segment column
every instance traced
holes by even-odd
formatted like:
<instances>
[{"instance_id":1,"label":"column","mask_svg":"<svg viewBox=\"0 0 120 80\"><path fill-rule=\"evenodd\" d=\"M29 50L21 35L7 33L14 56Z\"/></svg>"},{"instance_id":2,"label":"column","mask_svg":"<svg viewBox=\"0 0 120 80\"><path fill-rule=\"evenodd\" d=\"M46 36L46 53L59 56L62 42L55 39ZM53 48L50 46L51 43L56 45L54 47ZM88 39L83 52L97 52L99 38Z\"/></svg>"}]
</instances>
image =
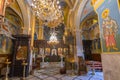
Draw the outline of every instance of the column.
<instances>
[{"instance_id":1,"label":"column","mask_svg":"<svg viewBox=\"0 0 120 80\"><path fill-rule=\"evenodd\" d=\"M44 29L43 31L44 28L41 26L40 25L38 32L38 40L43 40L44 39L43 34Z\"/></svg>"},{"instance_id":2,"label":"column","mask_svg":"<svg viewBox=\"0 0 120 80\"><path fill-rule=\"evenodd\" d=\"M85 74L86 72L86 65L83 66L84 63L85 65L84 61L85 63L84 58L83 48L82 39L82 35L80 30L78 29L76 29L76 56L75 54L76 59L77 63L76 61L77 65L76 63L77 67L77 70L76 68L78 75L82 75L83 70Z\"/></svg>"},{"instance_id":3,"label":"column","mask_svg":"<svg viewBox=\"0 0 120 80\"><path fill-rule=\"evenodd\" d=\"M0 0L0 18L5 16L5 12L6 4L7 0Z\"/></svg>"},{"instance_id":4,"label":"column","mask_svg":"<svg viewBox=\"0 0 120 80\"><path fill-rule=\"evenodd\" d=\"M92 4L98 16L99 25L100 29L100 36L101 40L102 54L101 53L102 60L102 64L104 76L104 80L120 80L120 75L119 77L120 71L120 62L119 64L120 56L120 42L119 38L120 34L120 28L119 30L120 24L120 12L119 14L120 10L120 7L118 7L118 0L92 0Z\"/></svg>"},{"instance_id":5,"label":"column","mask_svg":"<svg viewBox=\"0 0 120 80\"><path fill-rule=\"evenodd\" d=\"M34 12L31 16L31 47L33 47L34 42L34 38L35 26L35 17Z\"/></svg>"},{"instance_id":6,"label":"column","mask_svg":"<svg viewBox=\"0 0 120 80\"><path fill-rule=\"evenodd\" d=\"M33 12L31 15L30 21L31 23L31 27L30 25L31 29L31 40L30 44L31 42L30 47L30 64L29 69L30 67L29 72L32 71L32 65L34 64L33 61L33 56L34 56L33 52L34 46L33 47L34 43L34 36L35 24L35 16Z\"/></svg>"},{"instance_id":7,"label":"column","mask_svg":"<svg viewBox=\"0 0 120 80\"><path fill-rule=\"evenodd\" d=\"M76 45L77 53L76 51L78 57L79 56L84 58L83 49L82 39L82 35L79 29L77 30L76 28Z\"/></svg>"}]
</instances>

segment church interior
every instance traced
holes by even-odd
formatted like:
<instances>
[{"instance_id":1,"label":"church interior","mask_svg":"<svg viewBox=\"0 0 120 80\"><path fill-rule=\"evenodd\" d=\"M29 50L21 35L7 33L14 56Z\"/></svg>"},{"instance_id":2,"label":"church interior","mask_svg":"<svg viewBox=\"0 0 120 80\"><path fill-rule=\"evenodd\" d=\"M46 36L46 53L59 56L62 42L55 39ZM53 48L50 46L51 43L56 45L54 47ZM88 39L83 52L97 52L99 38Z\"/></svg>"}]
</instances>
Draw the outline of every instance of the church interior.
<instances>
[{"instance_id":1,"label":"church interior","mask_svg":"<svg viewBox=\"0 0 120 80\"><path fill-rule=\"evenodd\" d=\"M120 80L120 76L117 74L120 74L120 61L119 63L120 57L120 17L120 0L0 0L0 80Z\"/></svg>"}]
</instances>

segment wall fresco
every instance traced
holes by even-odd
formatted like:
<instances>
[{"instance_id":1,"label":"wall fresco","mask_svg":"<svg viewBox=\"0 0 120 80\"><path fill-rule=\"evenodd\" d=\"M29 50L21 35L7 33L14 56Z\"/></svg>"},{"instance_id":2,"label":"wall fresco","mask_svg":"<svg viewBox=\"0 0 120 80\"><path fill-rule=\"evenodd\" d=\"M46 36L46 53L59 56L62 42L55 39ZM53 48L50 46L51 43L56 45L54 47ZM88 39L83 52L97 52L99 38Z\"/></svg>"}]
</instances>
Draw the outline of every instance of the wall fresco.
<instances>
[{"instance_id":1,"label":"wall fresco","mask_svg":"<svg viewBox=\"0 0 120 80\"><path fill-rule=\"evenodd\" d=\"M3 35L0 35L0 54L9 54L11 51L12 46L12 42L11 39Z\"/></svg>"},{"instance_id":2,"label":"wall fresco","mask_svg":"<svg viewBox=\"0 0 120 80\"><path fill-rule=\"evenodd\" d=\"M100 29L101 41L102 47L102 51L105 52L119 52L120 50L120 45L119 47L120 43L120 25L119 20L120 22L120 17L119 8L117 0L105 0L100 6L96 6L99 8L93 8L96 9L97 14L98 14ZM101 4L100 0L97 0L97 4L96 5L100 2Z\"/></svg>"}]
</instances>

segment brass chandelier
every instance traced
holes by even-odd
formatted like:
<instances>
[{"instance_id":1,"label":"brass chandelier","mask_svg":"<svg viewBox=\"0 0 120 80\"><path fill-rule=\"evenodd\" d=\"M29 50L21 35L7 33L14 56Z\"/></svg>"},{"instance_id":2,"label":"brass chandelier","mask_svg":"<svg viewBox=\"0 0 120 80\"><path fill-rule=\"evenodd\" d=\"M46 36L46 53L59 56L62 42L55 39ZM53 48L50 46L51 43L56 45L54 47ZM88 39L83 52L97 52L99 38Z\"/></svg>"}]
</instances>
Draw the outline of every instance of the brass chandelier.
<instances>
[{"instance_id":1,"label":"brass chandelier","mask_svg":"<svg viewBox=\"0 0 120 80\"><path fill-rule=\"evenodd\" d=\"M52 28L57 26L61 23L63 22L63 13L61 9L60 2L59 0L32 0L32 8L36 15L40 20L42 23L43 24L47 25L48 27L52 27Z\"/></svg>"},{"instance_id":2,"label":"brass chandelier","mask_svg":"<svg viewBox=\"0 0 120 80\"><path fill-rule=\"evenodd\" d=\"M49 41L47 41L48 44L55 45L59 43L59 42L56 36L58 34L54 31L50 33L51 35L49 39Z\"/></svg>"}]
</instances>

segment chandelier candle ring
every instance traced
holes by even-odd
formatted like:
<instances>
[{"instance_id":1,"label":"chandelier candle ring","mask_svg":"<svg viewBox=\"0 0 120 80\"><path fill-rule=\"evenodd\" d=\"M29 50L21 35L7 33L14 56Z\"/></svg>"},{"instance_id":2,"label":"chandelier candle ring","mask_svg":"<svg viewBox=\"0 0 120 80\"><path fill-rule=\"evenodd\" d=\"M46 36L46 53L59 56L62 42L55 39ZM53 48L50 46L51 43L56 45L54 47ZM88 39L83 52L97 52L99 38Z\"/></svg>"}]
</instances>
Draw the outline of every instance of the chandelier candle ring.
<instances>
[{"instance_id":1,"label":"chandelier candle ring","mask_svg":"<svg viewBox=\"0 0 120 80\"><path fill-rule=\"evenodd\" d=\"M59 0L32 0L32 5L31 5L33 10L38 18L44 23L42 24L48 23L45 25L48 25L48 27L55 27L59 25L59 24L63 22L63 13L61 9L60 2Z\"/></svg>"}]
</instances>

